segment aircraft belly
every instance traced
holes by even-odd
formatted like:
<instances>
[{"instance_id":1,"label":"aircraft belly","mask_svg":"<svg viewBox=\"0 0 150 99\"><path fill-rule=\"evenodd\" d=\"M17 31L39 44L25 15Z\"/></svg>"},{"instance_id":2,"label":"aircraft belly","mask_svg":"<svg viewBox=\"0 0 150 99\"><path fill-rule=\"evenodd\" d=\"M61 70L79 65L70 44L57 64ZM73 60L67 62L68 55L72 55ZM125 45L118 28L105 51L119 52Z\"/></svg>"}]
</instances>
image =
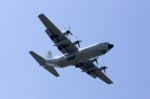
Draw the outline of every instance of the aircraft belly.
<instances>
[{"instance_id":1,"label":"aircraft belly","mask_svg":"<svg viewBox=\"0 0 150 99\"><path fill-rule=\"evenodd\" d=\"M76 54L75 55L75 59L71 60L68 61L68 59L66 63L68 63L70 65L75 65L82 62L85 62L90 59L101 55L101 53L97 50L94 51L91 50L87 51L83 51L79 52Z\"/></svg>"},{"instance_id":2,"label":"aircraft belly","mask_svg":"<svg viewBox=\"0 0 150 99\"><path fill-rule=\"evenodd\" d=\"M80 56L79 54L80 59L87 60L88 60L95 57L102 55L102 54L98 48L88 48L90 49L86 49L80 52Z\"/></svg>"},{"instance_id":3,"label":"aircraft belly","mask_svg":"<svg viewBox=\"0 0 150 99\"><path fill-rule=\"evenodd\" d=\"M90 49L85 49L78 52L73 55L70 56L74 56L74 57L70 59L66 58L66 56L62 56L58 58L53 59L51 60L55 65L56 63L56 67L60 67L61 68L66 67L70 65L75 65L82 62L85 62L90 59L104 54L103 50L99 50L98 48L88 48Z\"/></svg>"}]
</instances>

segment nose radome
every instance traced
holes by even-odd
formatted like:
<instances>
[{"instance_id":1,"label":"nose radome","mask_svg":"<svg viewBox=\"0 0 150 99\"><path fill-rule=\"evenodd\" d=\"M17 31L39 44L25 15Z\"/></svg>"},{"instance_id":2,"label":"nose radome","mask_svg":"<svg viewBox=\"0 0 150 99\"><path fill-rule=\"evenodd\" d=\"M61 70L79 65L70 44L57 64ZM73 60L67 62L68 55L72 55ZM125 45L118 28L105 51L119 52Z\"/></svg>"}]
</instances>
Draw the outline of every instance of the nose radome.
<instances>
[{"instance_id":1,"label":"nose radome","mask_svg":"<svg viewBox=\"0 0 150 99\"><path fill-rule=\"evenodd\" d=\"M108 44L108 48L111 49L115 46L112 44Z\"/></svg>"}]
</instances>

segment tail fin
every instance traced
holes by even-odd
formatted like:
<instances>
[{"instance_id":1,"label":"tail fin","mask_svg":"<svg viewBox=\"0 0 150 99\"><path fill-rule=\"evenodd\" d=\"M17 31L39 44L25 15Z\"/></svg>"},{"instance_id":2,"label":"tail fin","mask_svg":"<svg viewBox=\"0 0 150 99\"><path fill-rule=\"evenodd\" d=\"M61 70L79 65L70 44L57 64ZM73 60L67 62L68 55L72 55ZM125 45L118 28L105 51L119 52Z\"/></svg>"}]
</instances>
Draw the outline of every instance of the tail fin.
<instances>
[{"instance_id":1,"label":"tail fin","mask_svg":"<svg viewBox=\"0 0 150 99\"><path fill-rule=\"evenodd\" d=\"M50 50L48 51L47 51L46 55L46 59L51 59L52 58L52 54Z\"/></svg>"},{"instance_id":2,"label":"tail fin","mask_svg":"<svg viewBox=\"0 0 150 99\"><path fill-rule=\"evenodd\" d=\"M32 51L29 52L36 61L47 70L55 76L58 77L59 75L55 69L54 67L50 66L49 67L46 63L46 60L45 59L34 52Z\"/></svg>"}]
</instances>

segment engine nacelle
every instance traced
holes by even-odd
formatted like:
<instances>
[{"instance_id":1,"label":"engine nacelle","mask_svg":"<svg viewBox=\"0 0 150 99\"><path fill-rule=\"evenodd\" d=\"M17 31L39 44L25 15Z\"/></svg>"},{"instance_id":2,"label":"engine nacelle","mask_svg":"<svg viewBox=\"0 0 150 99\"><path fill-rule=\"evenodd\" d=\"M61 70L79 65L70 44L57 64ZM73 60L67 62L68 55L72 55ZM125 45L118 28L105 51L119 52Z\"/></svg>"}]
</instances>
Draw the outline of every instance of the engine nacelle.
<instances>
[{"instance_id":1,"label":"engine nacelle","mask_svg":"<svg viewBox=\"0 0 150 99\"><path fill-rule=\"evenodd\" d=\"M67 31L63 31L62 33L63 35L67 35Z\"/></svg>"},{"instance_id":2,"label":"engine nacelle","mask_svg":"<svg viewBox=\"0 0 150 99\"><path fill-rule=\"evenodd\" d=\"M65 30L67 31L63 31L62 34L63 35L69 36L68 35L70 34L71 35L73 34L69 31L71 30Z\"/></svg>"}]
</instances>

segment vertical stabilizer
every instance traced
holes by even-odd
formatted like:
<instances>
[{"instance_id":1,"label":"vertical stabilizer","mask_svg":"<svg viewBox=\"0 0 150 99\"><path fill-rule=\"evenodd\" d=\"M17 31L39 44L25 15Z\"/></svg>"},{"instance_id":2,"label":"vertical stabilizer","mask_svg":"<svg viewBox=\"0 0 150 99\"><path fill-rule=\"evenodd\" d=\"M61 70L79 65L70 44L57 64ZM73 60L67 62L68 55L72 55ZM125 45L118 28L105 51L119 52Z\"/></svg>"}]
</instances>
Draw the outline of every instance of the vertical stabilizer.
<instances>
[{"instance_id":1,"label":"vertical stabilizer","mask_svg":"<svg viewBox=\"0 0 150 99\"><path fill-rule=\"evenodd\" d=\"M48 51L47 51L46 55L46 59L51 59L52 58L52 54L50 50Z\"/></svg>"}]
</instances>

